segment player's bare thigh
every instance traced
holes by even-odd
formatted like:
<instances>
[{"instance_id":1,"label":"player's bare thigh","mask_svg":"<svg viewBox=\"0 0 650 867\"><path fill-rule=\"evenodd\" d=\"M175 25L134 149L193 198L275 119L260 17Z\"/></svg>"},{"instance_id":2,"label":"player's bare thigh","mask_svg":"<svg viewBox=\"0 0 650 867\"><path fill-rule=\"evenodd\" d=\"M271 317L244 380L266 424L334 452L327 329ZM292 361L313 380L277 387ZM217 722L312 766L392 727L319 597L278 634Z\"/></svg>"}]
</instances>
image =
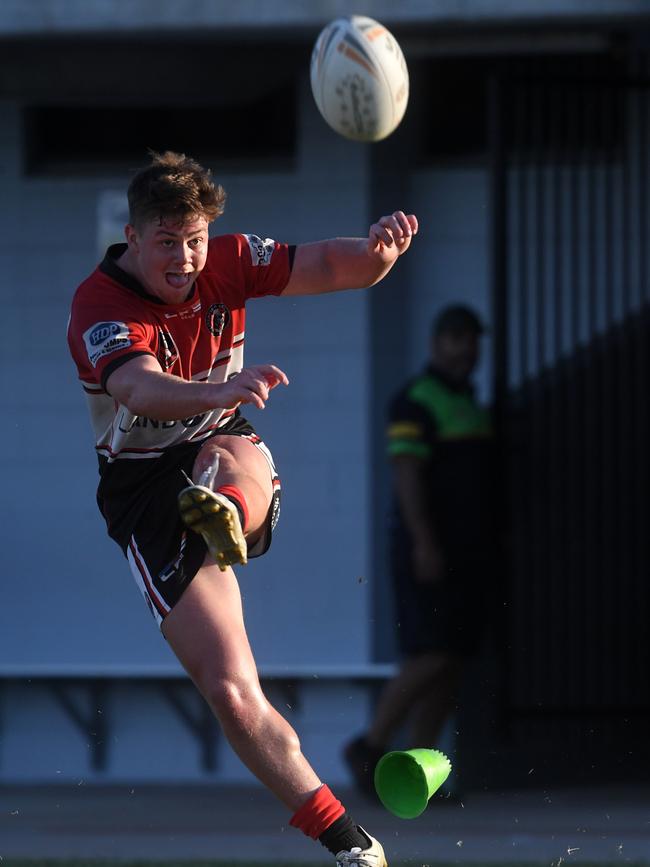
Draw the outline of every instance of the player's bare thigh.
<instances>
[{"instance_id":1,"label":"player's bare thigh","mask_svg":"<svg viewBox=\"0 0 650 867\"><path fill-rule=\"evenodd\" d=\"M219 469L213 487L230 484L239 488L245 496L249 515L249 522L246 533L249 543L253 543L265 524L272 498L273 490L271 469L268 462L260 450L246 438L234 435L217 435L209 440L201 449L195 461L193 471L193 480L197 483L202 473L215 461L215 454L219 454Z\"/></svg>"}]
</instances>

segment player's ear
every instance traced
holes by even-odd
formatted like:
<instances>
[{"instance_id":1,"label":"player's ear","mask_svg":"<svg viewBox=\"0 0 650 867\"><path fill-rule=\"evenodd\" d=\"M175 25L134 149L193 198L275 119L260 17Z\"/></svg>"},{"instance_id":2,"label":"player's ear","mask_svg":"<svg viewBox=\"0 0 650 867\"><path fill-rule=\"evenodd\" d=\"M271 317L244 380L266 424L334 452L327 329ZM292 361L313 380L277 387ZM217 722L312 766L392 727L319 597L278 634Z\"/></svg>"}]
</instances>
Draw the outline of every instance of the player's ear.
<instances>
[{"instance_id":1,"label":"player's ear","mask_svg":"<svg viewBox=\"0 0 650 867\"><path fill-rule=\"evenodd\" d=\"M130 224L126 224L124 231L126 240L129 247L137 249L138 245L138 238L136 228Z\"/></svg>"}]
</instances>

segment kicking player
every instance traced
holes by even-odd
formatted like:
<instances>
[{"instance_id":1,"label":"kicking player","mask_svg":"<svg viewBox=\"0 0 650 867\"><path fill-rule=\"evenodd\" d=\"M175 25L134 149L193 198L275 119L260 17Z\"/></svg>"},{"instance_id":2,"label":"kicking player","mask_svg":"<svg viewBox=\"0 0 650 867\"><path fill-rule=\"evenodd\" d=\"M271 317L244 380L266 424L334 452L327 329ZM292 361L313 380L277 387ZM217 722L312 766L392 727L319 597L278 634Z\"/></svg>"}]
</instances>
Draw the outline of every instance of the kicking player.
<instances>
[{"instance_id":1,"label":"kicking player","mask_svg":"<svg viewBox=\"0 0 650 867\"><path fill-rule=\"evenodd\" d=\"M373 285L385 276L419 230L416 217L397 211L376 221L365 239L335 239L293 246L238 233L208 240L209 224L224 211L225 194L202 166L181 154L153 154L152 163L135 174L128 189L129 222L125 230L126 243L111 246L99 267L80 285L73 299L68 341L86 395L95 436L101 474L97 497L110 536L122 547L137 583L166 640L213 711L227 739L242 761L292 812L291 824L321 842L342 866L386 867L382 845L356 824L303 756L296 732L264 697L244 625L239 587L232 567L267 551L279 513L280 484L270 452L238 410L242 403L263 409L275 387L289 384L285 372L271 364L243 367L246 300L266 295L306 295Z\"/></svg>"}]
</instances>

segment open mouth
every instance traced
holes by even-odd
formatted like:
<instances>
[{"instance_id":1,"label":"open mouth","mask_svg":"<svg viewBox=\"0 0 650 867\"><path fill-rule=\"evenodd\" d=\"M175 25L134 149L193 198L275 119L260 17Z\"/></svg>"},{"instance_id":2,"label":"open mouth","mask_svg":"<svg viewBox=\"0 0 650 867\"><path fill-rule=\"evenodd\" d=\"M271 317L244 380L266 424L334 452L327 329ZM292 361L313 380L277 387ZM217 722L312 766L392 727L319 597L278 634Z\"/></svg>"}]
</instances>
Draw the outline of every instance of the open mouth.
<instances>
[{"instance_id":1,"label":"open mouth","mask_svg":"<svg viewBox=\"0 0 650 867\"><path fill-rule=\"evenodd\" d=\"M184 273L172 272L166 272L166 280L169 285L176 289L181 289L189 287L193 276L193 272Z\"/></svg>"}]
</instances>

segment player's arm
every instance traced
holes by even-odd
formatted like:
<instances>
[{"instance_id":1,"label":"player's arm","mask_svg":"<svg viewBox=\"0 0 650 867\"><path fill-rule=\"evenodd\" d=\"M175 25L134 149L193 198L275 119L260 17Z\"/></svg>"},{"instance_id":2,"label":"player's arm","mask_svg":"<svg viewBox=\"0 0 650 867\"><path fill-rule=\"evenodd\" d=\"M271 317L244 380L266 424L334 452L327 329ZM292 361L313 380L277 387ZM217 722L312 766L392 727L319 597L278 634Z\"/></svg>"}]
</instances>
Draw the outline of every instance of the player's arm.
<instances>
[{"instance_id":1,"label":"player's arm","mask_svg":"<svg viewBox=\"0 0 650 867\"><path fill-rule=\"evenodd\" d=\"M297 246L291 276L282 295L312 295L352 288L365 288L373 285L382 279L392 267L399 256L405 253L418 229L418 222L415 215L407 215L399 210L390 215L382 217L370 227L368 238L336 238Z\"/></svg>"},{"instance_id":2,"label":"player's arm","mask_svg":"<svg viewBox=\"0 0 650 867\"><path fill-rule=\"evenodd\" d=\"M217 408L233 408L242 403L249 403L263 410L271 389L282 383L288 385L287 375L274 365L260 365L246 368L226 383L193 382L164 372L155 357L143 353L125 362L109 375L105 386L109 394L136 415L168 421L184 418Z\"/></svg>"}]
</instances>

